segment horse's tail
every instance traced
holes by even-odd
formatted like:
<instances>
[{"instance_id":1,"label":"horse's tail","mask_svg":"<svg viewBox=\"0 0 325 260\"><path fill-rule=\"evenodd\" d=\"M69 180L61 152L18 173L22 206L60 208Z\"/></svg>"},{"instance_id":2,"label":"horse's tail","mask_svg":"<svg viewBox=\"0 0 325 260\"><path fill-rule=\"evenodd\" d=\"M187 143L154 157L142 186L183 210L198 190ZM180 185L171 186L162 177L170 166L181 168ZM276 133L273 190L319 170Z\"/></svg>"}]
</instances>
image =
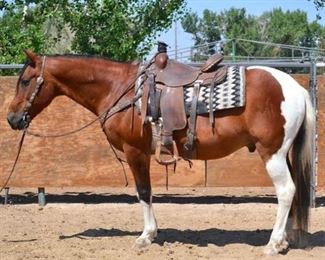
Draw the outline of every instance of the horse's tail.
<instances>
[{"instance_id":1,"label":"horse's tail","mask_svg":"<svg viewBox=\"0 0 325 260\"><path fill-rule=\"evenodd\" d=\"M313 162L313 143L315 124L315 114L308 91L303 90L305 97L305 102L306 106L304 120L294 140L292 150L292 175L296 188L295 196L292 204L291 213L293 228L297 237L294 238L299 245L303 240L304 235L308 230L309 213L310 203L311 178Z\"/></svg>"}]
</instances>

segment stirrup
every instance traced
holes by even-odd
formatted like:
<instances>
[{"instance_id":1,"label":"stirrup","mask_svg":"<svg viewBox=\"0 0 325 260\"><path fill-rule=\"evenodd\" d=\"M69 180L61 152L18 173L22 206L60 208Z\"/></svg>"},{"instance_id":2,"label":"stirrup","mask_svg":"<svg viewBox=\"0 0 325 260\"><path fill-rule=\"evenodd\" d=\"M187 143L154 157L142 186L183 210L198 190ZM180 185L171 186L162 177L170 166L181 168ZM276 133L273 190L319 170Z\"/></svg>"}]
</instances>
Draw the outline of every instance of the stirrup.
<instances>
[{"instance_id":1,"label":"stirrup","mask_svg":"<svg viewBox=\"0 0 325 260\"><path fill-rule=\"evenodd\" d=\"M163 165L167 165L176 164L177 161L180 160L180 159L176 143L173 140L172 153L170 150L166 149L166 150L171 157L171 159L167 160L165 160L161 159L161 148L162 144L161 141L157 141L155 155L155 159L159 164Z\"/></svg>"}]
</instances>

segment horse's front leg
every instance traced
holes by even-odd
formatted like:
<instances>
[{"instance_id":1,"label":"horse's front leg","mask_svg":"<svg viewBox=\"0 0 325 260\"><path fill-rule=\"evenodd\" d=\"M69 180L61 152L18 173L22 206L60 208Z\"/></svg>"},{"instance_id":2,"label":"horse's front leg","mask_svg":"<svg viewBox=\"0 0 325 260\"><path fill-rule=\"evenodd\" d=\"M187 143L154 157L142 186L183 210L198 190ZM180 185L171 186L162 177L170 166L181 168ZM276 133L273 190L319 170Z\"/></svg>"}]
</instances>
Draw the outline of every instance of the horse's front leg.
<instances>
[{"instance_id":1,"label":"horse's front leg","mask_svg":"<svg viewBox=\"0 0 325 260\"><path fill-rule=\"evenodd\" d=\"M143 247L151 244L153 240L157 235L157 225L152 206L152 198L150 178L149 169L150 171L150 154L146 154L137 148L125 144L124 150L128 164L133 174L135 181L139 200L143 208L144 220L144 228L142 233L140 237L136 241L136 245L139 247Z\"/></svg>"}]
</instances>

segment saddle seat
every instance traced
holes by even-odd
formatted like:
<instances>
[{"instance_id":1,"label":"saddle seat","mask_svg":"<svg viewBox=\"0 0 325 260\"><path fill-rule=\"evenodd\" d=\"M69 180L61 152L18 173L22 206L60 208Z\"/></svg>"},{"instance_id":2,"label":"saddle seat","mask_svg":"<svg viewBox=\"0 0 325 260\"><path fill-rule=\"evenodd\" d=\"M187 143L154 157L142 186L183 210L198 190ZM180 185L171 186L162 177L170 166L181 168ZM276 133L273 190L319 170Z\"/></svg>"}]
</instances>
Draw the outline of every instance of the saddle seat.
<instances>
[{"instance_id":1,"label":"saddle seat","mask_svg":"<svg viewBox=\"0 0 325 260\"><path fill-rule=\"evenodd\" d=\"M209 58L203 66L199 68L188 65L178 62L174 60L168 60L165 67L156 71L156 82L164 85L170 87L181 87L191 85L197 80L201 80L201 85L207 85L212 83L213 80L216 85L224 79L226 75L226 67L218 64L223 60L223 56L219 54L214 54Z\"/></svg>"}]
</instances>

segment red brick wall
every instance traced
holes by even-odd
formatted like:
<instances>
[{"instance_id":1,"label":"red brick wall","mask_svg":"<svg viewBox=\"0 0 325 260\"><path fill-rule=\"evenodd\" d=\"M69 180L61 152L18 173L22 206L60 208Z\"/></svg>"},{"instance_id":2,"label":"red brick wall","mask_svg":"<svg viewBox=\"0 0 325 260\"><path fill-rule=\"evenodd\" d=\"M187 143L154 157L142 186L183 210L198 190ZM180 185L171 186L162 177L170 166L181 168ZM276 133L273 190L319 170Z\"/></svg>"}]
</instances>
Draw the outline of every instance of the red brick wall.
<instances>
[{"instance_id":1,"label":"red brick wall","mask_svg":"<svg viewBox=\"0 0 325 260\"><path fill-rule=\"evenodd\" d=\"M83 186L120 186L125 184L121 166L114 158L114 156L98 123L73 136L51 139L43 139L27 136L25 142L17 168L9 184L12 187L37 187L41 186L50 187ZM248 153L247 149L243 149L225 158L209 162L207 184L211 186L267 186L271 184L259 156L255 153ZM33 121L30 130L46 133L56 133L75 129L90 121L94 116L82 107L64 97L60 97L55 100L42 114ZM20 133L11 130L6 121L7 108L14 94L17 77L1 77L0 82L0 187L8 175L16 154ZM204 162L196 161L194 166L191 170L185 162L181 162L178 166L175 174L169 171L169 186L204 186ZM319 90L320 118L319 130L320 138L319 179L319 185L325 187L324 154L325 139L323 135L325 127L324 122L325 100L325 77L319 77ZM154 186L165 186L165 168L152 161L151 174ZM299 76L299 81L308 85L308 78ZM133 186L132 174L127 170L129 182Z\"/></svg>"}]
</instances>

